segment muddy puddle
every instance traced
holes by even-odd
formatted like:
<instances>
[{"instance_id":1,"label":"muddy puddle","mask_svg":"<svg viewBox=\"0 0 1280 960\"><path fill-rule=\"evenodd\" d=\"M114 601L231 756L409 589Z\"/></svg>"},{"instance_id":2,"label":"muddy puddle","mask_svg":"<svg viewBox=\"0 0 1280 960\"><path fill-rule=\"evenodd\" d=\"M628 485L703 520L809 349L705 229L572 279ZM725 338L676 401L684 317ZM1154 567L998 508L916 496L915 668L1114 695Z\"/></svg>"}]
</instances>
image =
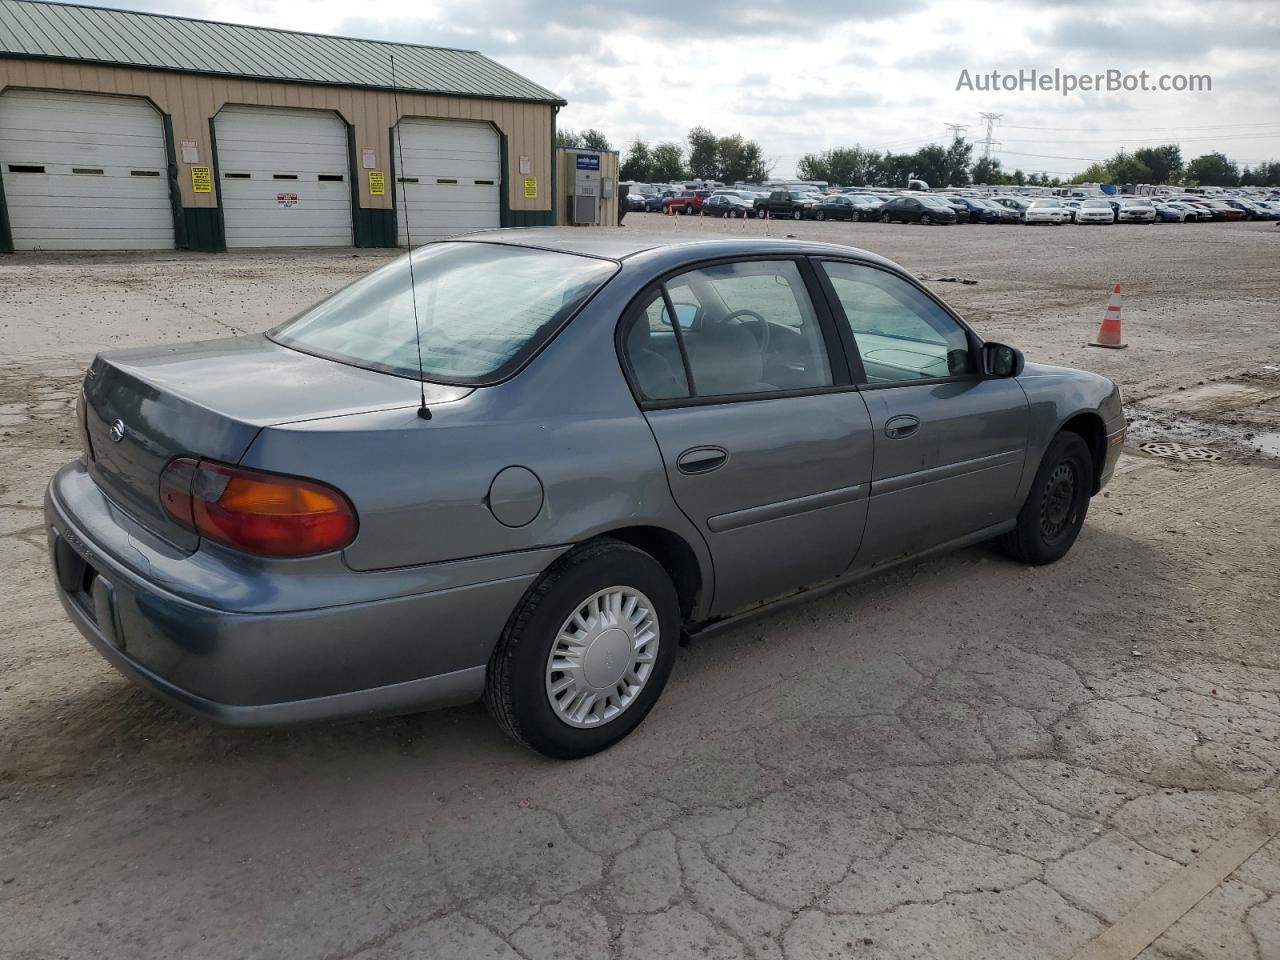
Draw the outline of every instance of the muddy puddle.
<instances>
[{"instance_id":1,"label":"muddy puddle","mask_svg":"<svg viewBox=\"0 0 1280 960\"><path fill-rule=\"evenodd\" d=\"M1208 448L1227 457L1267 458L1280 461L1280 431L1264 431L1242 426L1225 425L1199 419L1186 414L1154 409L1141 405L1126 405L1125 410L1128 421L1127 443L1135 446L1148 441L1173 441L1182 444Z\"/></svg>"}]
</instances>

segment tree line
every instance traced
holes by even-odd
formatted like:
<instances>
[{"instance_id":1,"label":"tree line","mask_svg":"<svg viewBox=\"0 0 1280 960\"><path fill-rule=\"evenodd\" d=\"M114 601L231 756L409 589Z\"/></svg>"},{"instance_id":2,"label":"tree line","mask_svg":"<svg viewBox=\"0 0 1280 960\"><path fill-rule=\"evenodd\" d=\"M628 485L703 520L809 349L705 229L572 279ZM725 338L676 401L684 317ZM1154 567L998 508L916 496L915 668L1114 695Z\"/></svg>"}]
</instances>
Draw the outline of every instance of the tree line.
<instances>
[{"instance_id":1,"label":"tree line","mask_svg":"<svg viewBox=\"0 0 1280 960\"><path fill-rule=\"evenodd\" d=\"M1129 152L1121 150L1105 162L1093 164L1075 178L1075 182L1093 182L1171 184L1226 187L1247 186L1280 186L1280 162L1262 163L1251 169L1247 164L1242 168L1222 153L1217 151L1199 156L1184 164L1180 148L1173 143L1157 147L1143 148Z\"/></svg>"},{"instance_id":2,"label":"tree line","mask_svg":"<svg viewBox=\"0 0 1280 960\"><path fill-rule=\"evenodd\" d=\"M725 183L762 181L770 176L774 164L766 160L760 143L735 134L719 136L702 125L690 130L684 143L666 141L653 144L638 138L630 144L620 162L619 179L641 182L676 182L688 179L711 180ZM557 146L606 150L612 149L608 139L600 130L588 129L583 131L564 130L557 132Z\"/></svg>"},{"instance_id":3,"label":"tree line","mask_svg":"<svg viewBox=\"0 0 1280 960\"><path fill-rule=\"evenodd\" d=\"M999 158L982 157L972 162L972 145L958 137L947 147L931 145L909 154L882 153L857 146L806 154L796 167L800 180L822 180L847 186L905 185L908 177L920 178L934 186L1005 185L1060 186L1064 181L1046 174L1004 170ZM1122 150L1105 162L1095 163L1070 179L1070 183L1159 184L1195 186L1280 186L1280 161L1241 168L1218 151L1202 155L1184 164L1180 147L1174 143L1128 151Z\"/></svg>"},{"instance_id":4,"label":"tree line","mask_svg":"<svg viewBox=\"0 0 1280 960\"><path fill-rule=\"evenodd\" d=\"M931 144L911 153L880 152L857 145L804 154L797 165L797 178L847 186L905 186L909 177L923 180L935 186L1004 185L1061 186L1065 181L1040 172L1006 171L998 157L973 157L973 143L958 137L946 146ZM684 144L668 141L653 144L637 139L630 144L621 160L619 178L642 182L676 182L692 178L724 182L761 182L770 176L774 164L767 161L759 144L738 134L719 136L699 125L690 130ZM1067 183L1162 184L1193 186L1280 186L1280 161L1242 167L1220 152L1207 153L1184 163L1179 145L1169 144L1119 152L1104 162L1093 163ZM597 129L557 131L557 146L612 150L608 137Z\"/></svg>"}]
</instances>

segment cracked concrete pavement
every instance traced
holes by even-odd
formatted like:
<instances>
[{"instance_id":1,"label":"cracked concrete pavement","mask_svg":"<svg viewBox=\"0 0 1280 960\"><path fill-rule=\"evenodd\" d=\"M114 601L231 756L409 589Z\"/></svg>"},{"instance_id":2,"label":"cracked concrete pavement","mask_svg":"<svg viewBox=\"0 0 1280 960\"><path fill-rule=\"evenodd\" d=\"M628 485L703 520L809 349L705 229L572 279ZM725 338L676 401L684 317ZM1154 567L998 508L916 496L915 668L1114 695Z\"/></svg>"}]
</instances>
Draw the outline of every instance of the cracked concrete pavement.
<instances>
[{"instance_id":1,"label":"cracked concrete pavement","mask_svg":"<svg viewBox=\"0 0 1280 960\"><path fill-rule=\"evenodd\" d=\"M70 408L85 361L99 348L263 329L386 258L379 252L11 258L0 261L0 436L0 552L10 583L0 626L0 924L6 957L553 958L818 960L822 958L1069 958L1169 882L1183 882L1233 827L1275 800L1280 752L1280 653L1277 649L1280 471L1275 462L1235 455L1215 464L1180 464L1128 453L1073 553L1052 568L1024 569L981 547L936 559L736 627L683 650L667 692L637 733L608 753L572 764L550 762L509 744L476 706L433 714L273 731L230 731L188 717L129 685L94 654L64 619L51 589L39 503L46 478L76 451ZM1275 232L1253 224L1096 231L1076 250L1072 231L786 224L787 233L840 238L887 254L921 273L977 277L978 286L935 285L985 332L1025 347L1030 357L1101 368L1139 398L1280 363ZM1280 839L1269 840L1141 953L1142 960L1280 957ZM1120 355L1085 352L1118 262L1125 264L1130 350ZM655 221L629 215L625 229L650 229Z\"/></svg>"}]
</instances>

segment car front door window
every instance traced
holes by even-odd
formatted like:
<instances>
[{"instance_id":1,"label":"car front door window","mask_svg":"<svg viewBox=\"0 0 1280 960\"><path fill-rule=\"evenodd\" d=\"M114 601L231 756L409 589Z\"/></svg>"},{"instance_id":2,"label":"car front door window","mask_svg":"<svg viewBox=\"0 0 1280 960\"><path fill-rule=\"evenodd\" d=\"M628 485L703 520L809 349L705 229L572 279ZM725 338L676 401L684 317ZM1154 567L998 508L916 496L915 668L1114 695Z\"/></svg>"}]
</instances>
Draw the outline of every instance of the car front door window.
<instances>
[{"instance_id":1,"label":"car front door window","mask_svg":"<svg viewBox=\"0 0 1280 960\"><path fill-rule=\"evenodd\" d=\"M948 378L973 374L975 367L967 333L945 310L917 288L890 273L873 267L843 262L824 262L823 267L847 319L869 384Z\"/></svg>"}]
</instances>

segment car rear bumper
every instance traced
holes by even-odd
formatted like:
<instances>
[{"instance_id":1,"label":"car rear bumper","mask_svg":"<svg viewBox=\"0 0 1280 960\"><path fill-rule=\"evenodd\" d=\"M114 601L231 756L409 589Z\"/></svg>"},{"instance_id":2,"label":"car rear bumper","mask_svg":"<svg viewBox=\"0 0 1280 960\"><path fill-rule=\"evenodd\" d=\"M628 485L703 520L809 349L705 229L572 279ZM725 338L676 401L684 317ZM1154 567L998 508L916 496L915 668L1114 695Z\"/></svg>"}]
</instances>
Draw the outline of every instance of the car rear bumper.
<instances>
[{"instance_id":1,"label":"car rear bumper","mask_svg":"<svg viewBox=\"0 0 1280 960\"><path fill-rule=\"evenodd\" d=\"M385 596L388 581L378 573L349 572L366 595L354 602L350 590L343 590L344 604L265 612L240 612L218 608L216 598L197 603L173 571L182 569L134 537L127 538L136 553L127 562L107 548L116 519L113 509L82 488L89 481L82 471L67 467L52 480L45 497L47 534L57 593L68 616L93 647L123 675L197 714L230 725L262 726L376 713L400 713L470 702L482 693L487 659L513 609L555 551L530 551L503 564L502 578L454 585L442 590ZM228 567L228 579L242 574ZM459 567L467 562L431 567Z\"/></svg>"}]
</instances>

